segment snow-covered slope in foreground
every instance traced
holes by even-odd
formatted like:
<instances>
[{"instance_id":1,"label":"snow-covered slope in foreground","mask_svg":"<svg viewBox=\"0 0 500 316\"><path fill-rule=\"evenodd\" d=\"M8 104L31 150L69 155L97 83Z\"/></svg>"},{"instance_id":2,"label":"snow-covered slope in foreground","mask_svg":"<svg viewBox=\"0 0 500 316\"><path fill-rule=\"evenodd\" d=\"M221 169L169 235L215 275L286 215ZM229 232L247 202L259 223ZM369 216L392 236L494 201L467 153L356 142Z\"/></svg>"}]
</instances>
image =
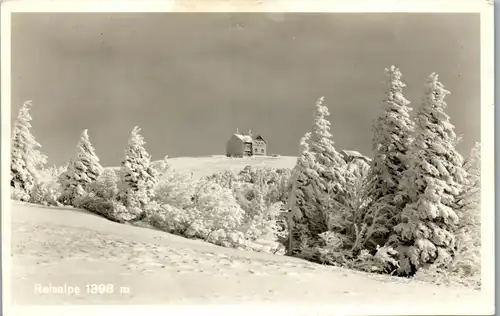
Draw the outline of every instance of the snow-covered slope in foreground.
<instances>
[{"instance_id":1,"label":"snow-covered slope in foreground","mask_svg":"<svg viewBox=\"0 0 500 316\"><path fill-rule=\"evenodd\" d=\"M480 292L459 288L442 287L385 276L370 275L359 272L314 264L299 259L223 248L199 241L186 239L151 229L113 223L95 215L80 210L59 208L47 208L13 202L11 211L12 217L12 296L14 305L35 304L183 304L204 303L217 304L262 303L311 304L326 303L330 304L379 305L396 304L416 313L431 306L446 307L455 313L473 310ZM80 295L36 293L36 285L80 287ZM114 289L108 294L87 294L87 284L112 284Z\"/></svg>"}]
</instances>

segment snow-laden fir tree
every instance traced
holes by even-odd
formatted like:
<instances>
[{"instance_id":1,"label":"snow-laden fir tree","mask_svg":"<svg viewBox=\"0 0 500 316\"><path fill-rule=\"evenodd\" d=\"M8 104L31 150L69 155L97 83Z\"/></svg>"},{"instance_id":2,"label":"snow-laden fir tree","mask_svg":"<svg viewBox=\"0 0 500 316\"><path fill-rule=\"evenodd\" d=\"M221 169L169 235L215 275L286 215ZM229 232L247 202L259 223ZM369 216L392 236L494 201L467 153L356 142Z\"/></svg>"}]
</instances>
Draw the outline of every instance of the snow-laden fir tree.
<instances>
[{"instance_id":1,"label":"snow-laden fir tree","mask_svg":"<svg viewBox=\"0 0 500 316\"><path fill-rule=\"evenodd\" d=\"M320 97L316 103L314 114L314 121L312 133L308 133L301 141L301 156L298 160L294 171L293 182L295 182L290 204L293 213L288 216L293 221L290 246L295 253L297 248L296 242L299 242L299 246L302 256L314 256L316 249L321 242L320 234L328 231L330 219L335 217L339 209L337 205L343 205L345 198L345 179L344 175L346 164L341 155L336 151L330 130L331 124L328 120L329 113L328 109L323 103L325 97Z\"/></svg>"},{"instance_id":2,"label":"snow-laden fir tree","mask_svg":"<svg viewBox=\"0 0 500 316\"><path fill-rule=\"evenodd\" d=\"M67 170L62 173L59 178L62 192L59 198L60 202L67 205L78 206L74 204L78 199L90 191L90 185L94 183L99 177L103 171L103 168L100 164L94 148L91 143L88 135L88 131L86 128L82 133L79 141L77 145L76 154L70 161L67 167Z\"/></svg>"},{"instance_id":3,"label":"snow-laden fir tree","mask_svg":"<svg viewBox=\"0 0 500 316\"><path fill-rule=\"evenodd\" d=\"M127 207L143 208L150 200L154 194L154 187L157 181L157 174L154 169L150 166L150 156L144 148L145 143L144 139L140 133L141 129L137 125L131 133L128 142L128 146L125 151L125 156L122 162L120 171L119 198L122 203Z\"/></svg>"},{"instance_id":4,"label":"snow-laden fir tree","mask_svg":"<svg viewBox=\"0 0 500 316\"><path fill-rule=\"evenodd\" d=\"M330 131L331 124L328 120L328 116L330 116L329 110L323 103L325 97L321 97L316 103L315 108L313 130L311 134L311 151L314 155L317 163L316 165L318 174L331 184L331 194L342 194L345 182L343 175L343 169L345 168L346 164L341 155L335 148Z\"/></svg>"},{"instance_id":5,"label":"snow-laden fir tree","mask_svg":"<svg viewBox=\"0 0 500 316\"><path fill-rule=\"evenodd\" d=\"M306 208L310 207L309 201L315 196L310 184L310 179L319 177L316 166L316 160L310 149L309 142L311 135L310 131L300 139L300 155L295 166L292 171L291 180L292 188L289 195L287 207L289 211L287 214L287 220L289 231L289 238L287 248L288 253L292 255L299 255L305 249L301 249L303 245L308 243L308 231L303 214L306 212Z\"/></svg>"},{"instance_id":6,"label":"snow-laden fir tree","mask_svg":"<svg viewBox=\"0 0 500 316\"><path fill-rule=\"evenodd\" d=\"M410 117L411 110L410 103L403 95L403 89L407 86L401 81L402 75L400 70L393 65L389 69L385 69L388 87L384 101L385 109L383 113L374 124L373 157L365 191L366 198L368 202L363 215L361 225L367 226L367 233L360 246L364 246L373 251L377 245L384 245L395 219L402 208L402 201L395 200L400 179L407 168L405 157L411 145L414 124Z\"/></svg>"},{"instance_id":7,"label":"snow-laden fir tree","mask_svg":"<svg viewBox=\"0 0 500 316\"><path fill-rule=\"evenodd\" d=\"M343 205L338 205L339 209L335 217L330 218L329 229L336 227L340 230L343 226L348 229L344 243L351 246L351 249L359 250L367 232L367 225L362 223L361 219L364 214L364 208L367 202L364 192L368 175L370 171L370 165L362 159L355 159L347 163L344 175L346 182L345 189L345 200Z\"/></svg>"},{"instance_id":8,"label":"snow-laden fir tree","mask_svg":"<svg viewBox=\"0 0 500 316\"><path fill-rule=\"evenodd\" d=\"M35 139L30 130L31 126L30 122L32 118L29 112L30 106L32 105L31 101L25 101L20 109L15 123L12 135L11 152L11 182L12 198L23 201L28 201L34 186L38 179L38 171L47 162L47 157L40 152L40 145Z\"/></svg>"},{"instance_id":9,"label":"snow-laden fir tree","mask_svg":"<svg viewBox=\"0 0 500 316\"><path fill-rule=\"evenodd\" d=\"M318 176L311 179L311 186L314 194L308 201L309 207L305 208L304 214L311 234L315 237L328 230L333 229L338 233L343 233L345 228L331 227L329 224L332 218L338 217L340 209L345 203L346 199L346 182L345 175L346 163L341 155L335 148L330 131L331 124L328 120L329 113L328 109L323 103L325 97L321 97L317 102L315 106L313 130L311 136L311 152L315 158L316 163L315 165Z\"/></svg>"},{"instance_id":10,"label":"snow-laden fir tree","mask_svg":"<svg viewBox=\"0 0 500 316\"><path fill-rule=\"evenodd\" d=\"M458 214L459 218L459 224L456 231L456 258L451 269L465 275L479 274L481 266L480 262L481 236L481 218L480 195L481 191L480 176L481 165L480 156L481 146L478 141L471 150L469 157L464 162L464 167L467 172L467 182L460 197Z\"/></svg>"},{"instance_id":11,"label":"snow-laden fir tree","mask_svg":"<svg viewBox=\"0 0 500 316\"><path fill-rule=\"evenodd\" d=\"M474 234L478 244L480 241L480 228L476 226L480 226L480 204L481 182L480 184L481 176L481 142L476 142L465 162L464 167L468 174L467 183L464 187L464 197L461 204L465 207L461 213L461 221L460 226L465 226L469 225L478 229Z\"/></svg>"},{"instance_id":12,"label":"snow-laden fir tree","mask_svg":"<svg viewBox=\"0 0 500 316\"><path fill-rule=\"evenodd\" d=\"M400 267L398 272L402 274L411 274L423 266L432 264L436 267L449 264L452 260L455 243L454 232L459 221L459 218L454 208L462 190L462 186L466 181L467 174L463 167L463 159L455 148L457 137L449 117L444 111L446 106L444 98L449 93L438 80L438 75L432 72L427 81L425 94L422 107L418 111L415 123L414 140L410 150L407 155L408 168L403 174L399 187L402 200L408 201L400 216L400 223L394 227L394 233L387 243L399 252L400 260Z\"/></svg>"}]
</instances>

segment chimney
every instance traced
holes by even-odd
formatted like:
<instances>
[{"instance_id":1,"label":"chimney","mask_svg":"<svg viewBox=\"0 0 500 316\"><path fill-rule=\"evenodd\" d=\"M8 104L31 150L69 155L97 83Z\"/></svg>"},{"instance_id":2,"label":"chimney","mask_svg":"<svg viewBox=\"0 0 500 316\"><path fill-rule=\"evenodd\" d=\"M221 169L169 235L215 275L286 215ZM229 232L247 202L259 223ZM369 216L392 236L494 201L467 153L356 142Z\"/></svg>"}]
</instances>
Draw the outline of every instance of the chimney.
<instances>
[{"instance_id":1,"label":"chimney","mask_svg":"<svg viewBox=\"0 0 500 316\"><path fill-rule=\"evenodd\" d=\"M250 128L248 134L249 136L253 136Z\"/></svg>"},{"instance_id":2,"label":"chimney","mask_svg":"<svg viewBox=\"0 0 500 316\"><path fill-rule=\"evenodd\" d=\"M237 128L236 134L239 134L239 129Z\"/></svg>"}]
</instances>

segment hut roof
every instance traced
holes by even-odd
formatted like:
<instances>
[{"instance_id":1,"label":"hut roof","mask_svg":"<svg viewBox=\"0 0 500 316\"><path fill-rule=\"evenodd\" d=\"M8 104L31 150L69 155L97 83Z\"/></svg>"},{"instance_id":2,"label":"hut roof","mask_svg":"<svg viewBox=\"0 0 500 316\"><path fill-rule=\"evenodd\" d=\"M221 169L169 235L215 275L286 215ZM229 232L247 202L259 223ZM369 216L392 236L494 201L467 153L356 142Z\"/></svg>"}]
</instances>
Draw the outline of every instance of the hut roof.
<instances>
[{"instance_id":1,"label":"hut roof","mask_svg":"<svg viewBox=\"0 0 500 316\"><path fill-rule=\"evenodd\" d=\"M259 135L254 139L259 139L263 141L265 143L267 143L265 139L260 135Z\"/></svg>"},{"instance_id":2,"label":"hut roof","mask_svg":"<svg viewBox=\"0 0 500 316\"><path fill-rule=\"evenodd\" d=\"M350 150L342 150L345 156L349 157L365 159L366 161L370 161L372 160L368 157L367 157L356 151Z\"/></svg>"},{"instance_id":3,"label":"hut roof","mask_svg":"<svg viewBox=\"0 0 500 316\"><path fill-rule=\"evenodd\" d=\"M245 143L251 143L253 142L252 137L248 135L244 135L238 134L235 133L234 135L240 139Z\"/></svg>"}]
</instances>

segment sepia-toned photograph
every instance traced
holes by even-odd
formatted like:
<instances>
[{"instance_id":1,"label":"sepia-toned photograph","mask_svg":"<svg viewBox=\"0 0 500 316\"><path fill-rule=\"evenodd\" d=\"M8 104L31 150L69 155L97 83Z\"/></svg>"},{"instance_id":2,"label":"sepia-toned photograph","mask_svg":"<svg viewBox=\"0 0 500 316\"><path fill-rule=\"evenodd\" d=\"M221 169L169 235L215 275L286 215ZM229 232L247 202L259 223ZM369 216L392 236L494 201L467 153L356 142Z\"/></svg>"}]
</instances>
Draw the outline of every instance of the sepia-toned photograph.
<instances>
[{"instance_id":1,"label":"sepia-toned photograph","mask_svg":"<svg viewBox=\"0 0 500 316\"><path fill-rule=\"evenodd\" d=\"M208 306L238 306L244 314L247 305L274 308L300 306L304 315L323 305L332 314L493 314L493 216L493 6L486 1L464 1L464 7L419 5L396 7L350 3L349 11L333 0L326 6L286 5L286 1L166 1L155 10L115 2L112 8L97 2L80 9L41 4L2 6L2 22L2 256L4 304L20 315L40 315L36 310L54 306L83 314L87 307L100 314L105 306L142 307Z\"/></svg>"}]
</instances>

